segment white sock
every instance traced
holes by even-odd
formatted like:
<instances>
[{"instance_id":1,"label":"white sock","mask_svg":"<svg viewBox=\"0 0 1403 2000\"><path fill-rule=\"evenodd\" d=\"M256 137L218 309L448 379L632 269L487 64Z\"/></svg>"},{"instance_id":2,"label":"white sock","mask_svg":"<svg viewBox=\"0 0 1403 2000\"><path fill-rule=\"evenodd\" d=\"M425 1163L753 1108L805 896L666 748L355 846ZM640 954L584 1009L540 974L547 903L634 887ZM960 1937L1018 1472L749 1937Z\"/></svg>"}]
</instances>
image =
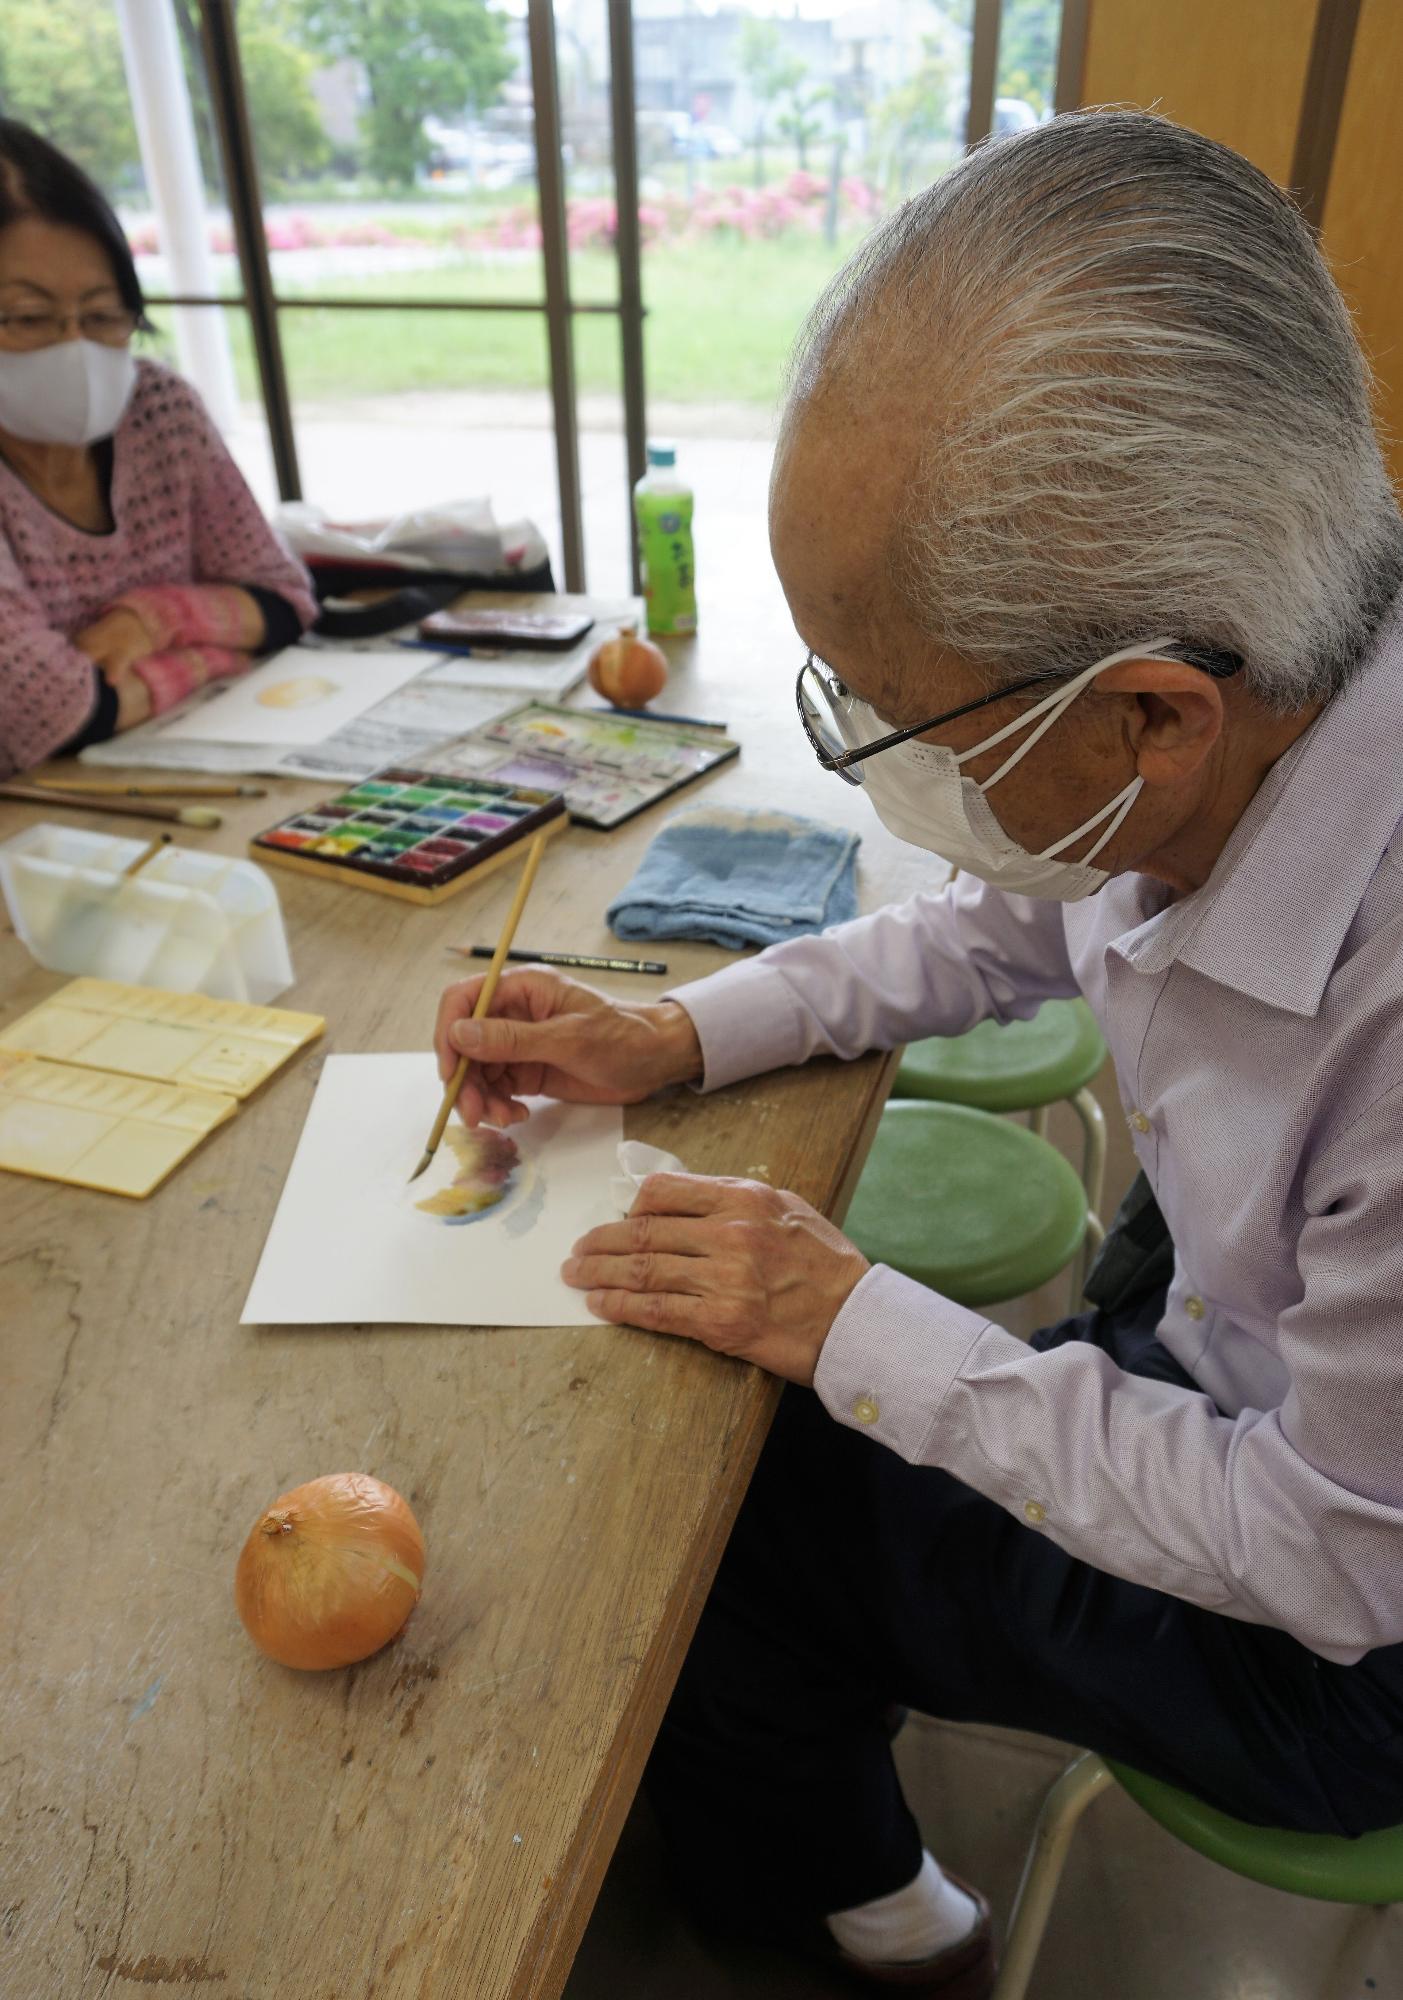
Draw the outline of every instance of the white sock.
<instances>
[{"instance_id":1,"label":"white sock","mask_svg":"<svg viewBox=\"0 0 1403 2000\"><path fill-rule=\"evenodd\" d=\"M929 1852L923 1851L921 1870L906 1887L852 1909L830 1915L824 1920L839 1946L854 1957L873 1962L920 1962L965 1939L973 1930L979 1914L973 1900L947 1878Z\"/></svg>"}]
</instances>

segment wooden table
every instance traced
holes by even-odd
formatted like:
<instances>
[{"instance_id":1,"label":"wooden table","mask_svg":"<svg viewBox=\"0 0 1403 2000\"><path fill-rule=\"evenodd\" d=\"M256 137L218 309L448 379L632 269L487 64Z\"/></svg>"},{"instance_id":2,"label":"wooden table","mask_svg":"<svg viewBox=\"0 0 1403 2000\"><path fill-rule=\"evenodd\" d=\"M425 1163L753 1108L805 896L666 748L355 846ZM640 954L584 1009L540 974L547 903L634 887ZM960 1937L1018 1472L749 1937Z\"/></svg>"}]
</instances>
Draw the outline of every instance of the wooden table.
<instances>
[{"instance_id":1,"label":"wooden table","mask_svg":"<svg viewBox=\"0 0 1403 2000\"><path fill-rule=\"evenodd\" d=\"M234 2000L485 2000L559 1993L773 1408L774 1385L756 1371L689 1344L607 1327L526 1332L419 1328L240 1329L237 1320L325 1053L423 1046L455 938L494 938L511 886L507 875L432 911L280 873L297 980L285 1003L326 1014L327 1035L143 1204L2 1175L0 1434L5 1530L0 1540L0 1992L17 2000L81 2000L153 1990ZM403 1639L361 1666L320 1675L286 1672L253 1651L232 1609L233 1561L263 1505L299 1480L342 1468L373 1471L411 1498L429 1550L425 1595ZM812 810L861 828L864 907L928 880L920 857L888 840L856 792L817 771L792 713L796 644L773 595L713 616L700 643L678 647L667 707L729 719L744 755L691 797ZM885 1060L774 1074L706 1099L681 1091L627 1113L627 1133L676 1150L693 1169L765 1177L840 1215L888 1082ZM661 822L656 811L610 837L572 828L549 853L522 936L537 947L609 949L602 911ZM232 803L222 831L180 838L226 851L326 787L280 782L263 801ZM62 984L0 938L0 1018L7 1022ZM725 962L719 950L668 943L669 982L617 976L602 983L635 999ZM40 814L7 807L0 836ZM143 823L71 818L133 832Z\"/></svg>"}]
</instances>

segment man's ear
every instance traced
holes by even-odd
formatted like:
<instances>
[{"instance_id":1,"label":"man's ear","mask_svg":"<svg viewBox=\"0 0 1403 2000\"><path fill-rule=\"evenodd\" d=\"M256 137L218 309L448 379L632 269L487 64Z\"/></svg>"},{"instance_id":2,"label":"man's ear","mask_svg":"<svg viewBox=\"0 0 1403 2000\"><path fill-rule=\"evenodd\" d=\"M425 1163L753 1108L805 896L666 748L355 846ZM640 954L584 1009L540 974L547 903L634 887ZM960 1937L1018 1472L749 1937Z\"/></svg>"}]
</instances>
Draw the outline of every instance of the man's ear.
<instances>
[{"instance_id":1,"label":"man's ear","mask_svg":"<svg viewBox=\"0 0 1403 2000\"><path fill-rule=\"evenodd\" d=\"M1125 661L1099 675L1095 684L1099 692L1125 697L1123 725L1141 777L1151 786L1176 785L1195 775L1224 729L1225 709L1221 685L1201 669L1181 662L1146 659Z\"/></svg>"}]
</instances>

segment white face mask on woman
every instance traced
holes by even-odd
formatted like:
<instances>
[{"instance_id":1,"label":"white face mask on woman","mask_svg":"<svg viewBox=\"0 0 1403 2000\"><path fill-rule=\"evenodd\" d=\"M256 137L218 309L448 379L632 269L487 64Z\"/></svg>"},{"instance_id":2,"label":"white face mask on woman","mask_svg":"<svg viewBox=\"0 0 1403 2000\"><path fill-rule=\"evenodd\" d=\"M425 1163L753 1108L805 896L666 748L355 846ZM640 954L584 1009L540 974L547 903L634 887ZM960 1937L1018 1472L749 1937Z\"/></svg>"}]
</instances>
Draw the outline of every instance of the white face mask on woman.
<instances>
[{"instance_id":1,"label":"white face mask on woman","mask_svg":"<svg viewBox=\"0 0 1403 2000\"><path fill-rule=\"evenodd\" d=\"M84 447L113 434L130 400L136 377L136 362L130 348L80 339L60 342L30 352L0 352L0 429L28 442Z\"/></svg>"},{"instance_id":2,"label":"white face mask on woman","mask_svg":"<svg viewBox=\"0 0 1403 2000\"><path fill-rule=\"evenodd\" d=\"M1011 723L964 752L915 740L893 746L863 761L863 785L880 819L898 838L937 853L953 865L1007 891L1055 901L1077 901L1098 891L1109 878L1106 870L1089 865L1120 828L1144 786L1139 775L1090 818L1035 856L1004 832L985 795L1014 768L1099 674L1128 659L1175 658L1172 639L1162 637L1112 653L1053 690ZM962 773L961 766L1034 725L1032 732L981 785ZM867 741L892 727L864 704L853 699L846 719L850 725L865 724ZM1060 861L1057 856L1105 822L1104 830L1081 862Z\"/></svg>"}]
</instances>

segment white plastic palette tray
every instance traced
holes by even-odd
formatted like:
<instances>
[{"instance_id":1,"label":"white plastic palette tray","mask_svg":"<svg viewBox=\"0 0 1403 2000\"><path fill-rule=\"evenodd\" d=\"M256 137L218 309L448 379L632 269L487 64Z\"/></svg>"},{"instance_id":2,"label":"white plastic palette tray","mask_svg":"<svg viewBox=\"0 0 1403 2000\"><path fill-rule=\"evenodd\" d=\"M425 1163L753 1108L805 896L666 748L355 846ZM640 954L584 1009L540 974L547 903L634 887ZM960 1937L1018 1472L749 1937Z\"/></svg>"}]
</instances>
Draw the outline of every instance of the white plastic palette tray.
<instances>
[{"instance_id":1,"label":"white plastic palette tray","mask_svg":"<svg viewBox=\"0 0 1403 2000\"><path fill-rule=\"evenodd\" d=\"M265 872L250 861L171 846L154 855L135 876L122 874L147 842L40 822L0 845L0 883L17 935L44 968L266 1006L291 985L293 974L277 892Z\"/></svg>"}]
</instances>

